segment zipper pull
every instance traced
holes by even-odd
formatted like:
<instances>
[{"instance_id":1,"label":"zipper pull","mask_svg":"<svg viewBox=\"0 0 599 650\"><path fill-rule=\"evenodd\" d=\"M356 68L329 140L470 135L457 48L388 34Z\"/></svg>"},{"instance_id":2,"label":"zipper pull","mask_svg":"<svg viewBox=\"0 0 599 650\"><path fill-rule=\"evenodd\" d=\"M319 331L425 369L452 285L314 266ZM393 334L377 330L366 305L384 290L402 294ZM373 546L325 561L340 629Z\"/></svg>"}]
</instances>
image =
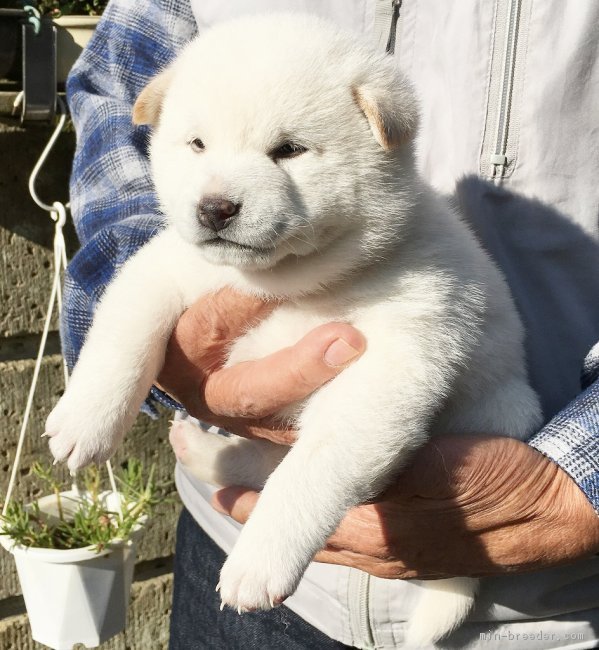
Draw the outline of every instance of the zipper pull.
<instances>
[{"instance_id":1,"label":"zipper pull","mask_svg":"<svg viewBox=\"0 0 599 650\"><path fill-rule=\"evenodd\" d=\"M392 0L392 12L390 28L388 39L386 47L386 53L393 55L395 50L396 38L397 25L402 4L402 0Z\"/></svg>"},{"instance_id":2,"label":"zipper pull","mask_svg":"<svg viewBox=\"0 0 599 650\"><path fill-rule=\"evenodd\" d=\"M505 169L508 163L508 159L506 155L502 154L492 154L490 157L490 162L493 166L492 173L492 178L503 177Z\"/></svg>"},{"instance_id":3,"label":"zipper pull","mask_svg":"<svg viewBox=\"0 0 599 650\"><path fill-rule=\"evenodd\" d=\"M490 158L490 160L491 164L496 165L506 166L508 161L506 156L502 154L492 154Z\"/></svg>"}]
</instances>

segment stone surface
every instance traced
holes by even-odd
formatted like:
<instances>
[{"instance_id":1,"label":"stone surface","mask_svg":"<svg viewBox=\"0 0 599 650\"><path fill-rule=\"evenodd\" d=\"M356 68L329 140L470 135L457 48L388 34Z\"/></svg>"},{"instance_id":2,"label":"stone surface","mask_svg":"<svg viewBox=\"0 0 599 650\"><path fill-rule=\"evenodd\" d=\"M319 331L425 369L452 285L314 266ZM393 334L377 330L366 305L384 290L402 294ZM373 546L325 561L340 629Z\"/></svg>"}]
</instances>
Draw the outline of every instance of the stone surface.
<instances>
[{"instance_id":1,"label":"stone surface","mask_svg":"<svg viewBox=\"0 0 599 650\"><path fill-rule=\"evenodd\" d=\"M168 646L169 622L172 587L172 576L169 572L138 580L133 583L126 630L98 647L102 650L166 650ZM19 613L0 619L0 650L47 650L47 647L32 640L26 614ZM83 650L85 646L77 645L75 650ZM23 609L22 603L18 603L16 608ZM2 612L0 603L0 617Z\"/></svg>"},{"instance_id":2,"label":"stone surface","mask_svg":"<svg viewBox=\"0 0 599 650\"><path fill-rule=\"evenodd\" d=\"M0 92L0 116L8 118L12 115L14 102L17 98L18 92L15 90L4 90ZM5 88L9 88L12 86L17 87L16 83L0 79L0 87Z\"/></svg>"},{"instance_id":3,"label":"stone surface","mask_svg":"<svg viewBox=\"0 0 599 650\"><path fill-rule=\"evenodd\" d=\"M51 284L53 224L48 213L35 204L28 191L28 178L51 133L51 128L40 126L21 128L15 119L0 118L0 254L0 338L40 332L42 328ZM41 173L36 187L41 200L49 204L58 200L66 203L68 195L68 180L74 143L74 133L68 132L62 134ZM70 224L65 231L70 252L76 248L76 237ZM56 320L52 323L56 329Z\"/></svg>"}]
</instances>

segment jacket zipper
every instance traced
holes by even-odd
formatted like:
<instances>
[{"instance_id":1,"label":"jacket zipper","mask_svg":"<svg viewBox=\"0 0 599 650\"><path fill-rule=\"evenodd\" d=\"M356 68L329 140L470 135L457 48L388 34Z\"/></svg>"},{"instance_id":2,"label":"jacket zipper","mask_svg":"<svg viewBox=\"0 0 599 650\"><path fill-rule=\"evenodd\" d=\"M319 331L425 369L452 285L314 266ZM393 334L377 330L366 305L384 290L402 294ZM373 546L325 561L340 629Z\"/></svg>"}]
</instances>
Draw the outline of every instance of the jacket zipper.
<instances>
[{"instance_id":1,"label":"jacket zipper","mask_svg":"<svg viewBox=\"0 0 599 650\"><path fill-rule=\"evenodd\" d=\"M373 633L370 618L370 575L364 572L361 572L360 577L359 589L360 607L360 626L363 634L362 639L367 645L368 648L375 648Z\"/></svg>"},{"instance_id":2,"label":"jacket zipper","mask_svg":"<svg viewBox=\"0 0 599 650\"><path fill-rule=\"evenodd\" d=\"M350 609L350 620L355 644L359 643L361 648L376 649L370 617L370 586L371 578L369 574L358 570L352 570L350 576L350 586L355 584L355 590L350 588L357 596L355 601L356 607L352 613ZM398 25L402 0L377 0L375 23L375 30L379 44L385 43L385 52L393 57L396 49ZM384 40L385 27L388 23L386 40Z\"/></svg>"},{"instance_id":3,"label":"jacket zipper","mask_svg":"<svg viewBox=\"0 0 599 650\"><path fill-rule=\"evenodd\" d=\"M348 590L349 618L352 637L352 644L365 650L373 650L376 648L373 631L370 619L370 594L371 578L369 574L355 569L351 569L349 575Z\"/></svg>"},{"instance_id":4,"label":"jacket zipper","mask_svg":"<svg viewBox=\"0 0 599 650\"><path fill-rule=\"evenodd\" d=\"M519 20L521 7L521 0L510 0L508 10L504 43L503 68L499 97L499 108L497 118L495 146L494 153L490 156L490 161L493 166L492 177L503 177L508 161L507 154L507 138L512 104L517 41Z\"/></svg>"},{"instance_id":5,"label":"jacket zipper","mask_svg":"<svg viewBox=\"0 0 599 650\"><path fill-rule=\"evenodd\" d=\"M375 9L374 31L375 39L374 45L379 51L384 49L387 54L393 55L397 49L397 43L398 27L400 20L400 11L403 0L376 0Z\"/></svg>"},{"instance_id":6,"label":"jacket zipper","mask_svg":"<svg viewBox=\"0 0 599 650\"><path fill-rule=\"evenodd\" d=\"M393 55L395 54L397 34L397 27L400 15L400 11L402 4L402 0L392 0L392 11L390 27L386 47L386 53Z\"/></svg>"},{"instance_id":7,"label":"jacket zipper","mask_svg":"<svg viewBox=\"0 0 599 650\"><path fill-rule=\"evenodd\" d=\"M482 176L493 179L497 183L512 174L516 163L519 134L518 106L523 89L525 64L525 57L532 0L497 0L495 14L494 37L485 124L480 161L480 172Z\"/></svg>"},{"instance_id":8,"label":"jacket zipper","mask_svg":"<svg viewBox=\"0 0 599 650\"><path fill-rule=\"evenodd\" d=\"M350 608L350 622L354 645L359 643L361 648L376 649L370 617L370 588L371 578L369 574L358 570L351 570L349 581L349 595L356 594L355 600L352 599L355 606ZM375 23L375 33L380 46L384 42L386 54L394 55L397 43L397 34L401 8L403 0L377 0Z\"/></svg>"}]
</instances>

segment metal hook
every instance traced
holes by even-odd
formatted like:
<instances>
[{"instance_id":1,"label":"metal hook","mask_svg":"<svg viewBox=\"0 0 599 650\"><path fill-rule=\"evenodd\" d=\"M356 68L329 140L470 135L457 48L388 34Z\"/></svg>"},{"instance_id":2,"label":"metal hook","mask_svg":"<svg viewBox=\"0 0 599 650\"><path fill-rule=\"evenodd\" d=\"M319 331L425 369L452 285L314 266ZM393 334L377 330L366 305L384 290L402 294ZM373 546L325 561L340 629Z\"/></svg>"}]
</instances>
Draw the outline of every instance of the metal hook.
<instances>
[{"instance_id":1,"label":"metal hook","mask_svg":"<svg viewBox=\"0 0 599 650\"><path fill-rule=\"evenodd\" d=\"M47 158L56 141L63 129L67 119L67 111L65 103L59 95L57 98L57 106L60 117L58 123L49 140L33 169L30 176L28 186L30 194L33 199L38 206L51 214L52 218L56 221L58 218L55 207L44 203L39 197L35 188L35 183L39 172Z\"/></svg>"},{"instance_id":2,"label":"metal hook","mask_svg":"<svg viewBox=\"0 0 599 650\"><path fill-rule=\"evenodd\" d=\"M10 18L26 18L28 23L29 23L33 26L34 32L37 36L39 34L41 27L41 15L39 11L35 6L27 5L22 8L6 8L4 7L0 8L0 16Z\"/></svg>"}]
</instances>

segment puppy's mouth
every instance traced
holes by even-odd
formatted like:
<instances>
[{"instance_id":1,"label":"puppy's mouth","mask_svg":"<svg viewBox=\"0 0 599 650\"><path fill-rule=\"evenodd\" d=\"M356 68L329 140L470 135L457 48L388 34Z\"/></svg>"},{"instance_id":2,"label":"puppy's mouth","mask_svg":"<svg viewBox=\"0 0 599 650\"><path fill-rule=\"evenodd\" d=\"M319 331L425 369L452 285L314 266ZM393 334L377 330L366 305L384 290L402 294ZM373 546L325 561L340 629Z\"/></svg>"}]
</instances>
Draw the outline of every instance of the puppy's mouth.
<instances>
[{"instance_id":1,"label":"puppy's mouth","mask_svg":"<svg viewBox=\"0 0 599 650\"><path fill-rule=\"evenodd\" d=\"M275 249L269 248L259 247L243 244L219 237L215 237L204 241L203 240L202 244L214 249L215 248L234 251L244 251L249 253L266 254L270 253Z\"/></svg>"}]
</instances>

